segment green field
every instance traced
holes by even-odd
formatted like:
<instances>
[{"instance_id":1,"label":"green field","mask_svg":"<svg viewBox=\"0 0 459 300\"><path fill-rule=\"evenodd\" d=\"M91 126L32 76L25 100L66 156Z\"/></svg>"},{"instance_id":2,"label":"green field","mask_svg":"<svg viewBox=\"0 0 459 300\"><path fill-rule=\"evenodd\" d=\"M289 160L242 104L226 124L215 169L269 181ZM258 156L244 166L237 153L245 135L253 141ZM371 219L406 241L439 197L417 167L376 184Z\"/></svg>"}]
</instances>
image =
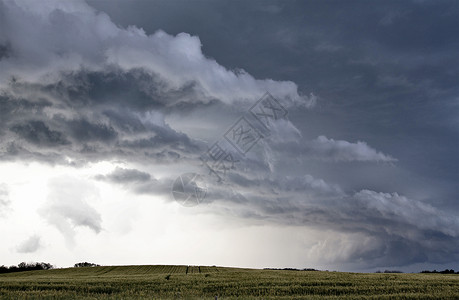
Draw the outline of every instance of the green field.
<instances>
[{"instance_id":1,"label":"green field","mask_svg":"<svg viewBox=\"0 0 459 300\"><path fill-rule=\"evenodd\" d=\"M0 299L216 299L233 299L237 298L244 299L459 299L459 275L433 274L376 274L310 271L263 270L200 266L114 266L60 269L20 272L0 275Z\"/></svg>"}]
</instances>

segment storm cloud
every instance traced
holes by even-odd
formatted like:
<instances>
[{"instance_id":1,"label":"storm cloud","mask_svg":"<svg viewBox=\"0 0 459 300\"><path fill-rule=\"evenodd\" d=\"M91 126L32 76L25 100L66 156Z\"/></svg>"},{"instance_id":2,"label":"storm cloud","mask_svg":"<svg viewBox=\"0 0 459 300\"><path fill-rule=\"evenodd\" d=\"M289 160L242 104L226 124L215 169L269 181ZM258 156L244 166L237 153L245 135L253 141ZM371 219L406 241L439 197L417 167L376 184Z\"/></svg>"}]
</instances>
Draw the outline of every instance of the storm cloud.
<instances>
[{"instance_id":1,"label":"storm cloud","mask_svg":"<svg viewBox=\"0 0 459 300\"><path fill-rule=\"evenodd\" d=\"M6 164L43 163L52 168L69 168L81 176L50 177L46 197L37 210L39 216L62 235L70 248L76 247L78 233L84 228L99 237L105 234L116 205L151 205L140 202L147 198L172 208L171 186L179 175L190 172L202 174L207 180L206 205L190 211L239 220L241 226L255 222L283 227L309 228L327 233L308 250L317 261L367 270L374 267L408 267L415 264L446 264L459 262L457 198L458 159L457 102L457 38L450 34L458 19L453 1L436 4L431 2L379 3L374 6L359 0L354 7L333 0L331 5L315 2L233 3L191 3L179 1L180 7L165 1L151 2L62 1L52 0L38 3L22 0L3 0L0 4L0 162ZM244 154L228 141L237 136L237 122L243 118L260 137ZM206 155L215 158L215 145L224 146L217 154L232 154L233 163L218 179L202 158ZM109 202L107 211L101 210L99 192L108 186L133 196L129 203ZM38 235L16 244L19 253L32 253L44 247ZM5 185L0 184L0 217L15 203ZM282 118L274 118L268 126L252 111L259 104L265 119L283 111ZM279 110L257 100L271 94ZM183 17L184 10L195 17ZM199 18L205 25L198 25L194 18Z\"/></svg>"}]
</instances>

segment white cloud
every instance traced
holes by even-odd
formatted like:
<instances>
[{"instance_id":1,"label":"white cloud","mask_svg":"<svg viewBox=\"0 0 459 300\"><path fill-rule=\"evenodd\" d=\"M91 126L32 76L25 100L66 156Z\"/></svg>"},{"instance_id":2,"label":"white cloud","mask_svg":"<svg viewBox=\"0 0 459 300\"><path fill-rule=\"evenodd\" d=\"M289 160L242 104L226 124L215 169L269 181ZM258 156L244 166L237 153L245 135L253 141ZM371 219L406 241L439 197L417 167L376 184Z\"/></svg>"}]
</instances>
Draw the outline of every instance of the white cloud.
<instances>
[{"instance_id":1,"label":"white cloud","mask_svg":"<svg viewBox=\"0 0 459 300\"><path fill-rule=\"evenodd\" d=\"M126 71L138 68L159 75L166 88L178 88L192 83L208 99L216 98L228 103L244 100L254 100L267 91L271 92L274 96L306 104L313 103L307 97L302 97L298 94L296 84L290 81L258 80L243 71L236 73L225 68L203 54L199 37L183 33L173 36L160 30L148 36L142 29L132 26L125 29L115 25L105 13L100 13L80 1L46 1L44 6L42 2L19 1L9 0L2 3L1 8L2 12L0 38L0 44L5 44L11 53L0 61L0 82L4 84L14 76L20 80L35 82L54 82L60 79L61 72L71 72L85 70L99 71L104 70L108 71L118 68Z\"/></svg>"},{"instance_id":2,"label":"white cloud","mask_svg":"<svg viewBox=\"0 0 459 300\"><path fill-rule=\"evenodd\" d=\"M309 143L305 150L305 154L313 157L319 159L335 161L364 161L387 162L395 162L397 159L382 153L372 148L365 142L360 141L353 143L343 140L338 140L330 139L325 136L320 136Z\"/></svg>"}]
</instances>

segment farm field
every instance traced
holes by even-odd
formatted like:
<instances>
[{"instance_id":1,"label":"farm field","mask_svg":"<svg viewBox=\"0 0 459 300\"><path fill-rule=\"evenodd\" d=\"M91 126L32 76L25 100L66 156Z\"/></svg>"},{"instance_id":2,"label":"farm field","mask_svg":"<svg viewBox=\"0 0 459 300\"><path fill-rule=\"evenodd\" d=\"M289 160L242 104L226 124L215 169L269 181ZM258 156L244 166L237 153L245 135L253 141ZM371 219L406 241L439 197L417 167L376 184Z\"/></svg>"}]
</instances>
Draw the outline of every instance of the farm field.
<instances>
[{"instance_id":1,"label":"farm field","mask_svg":"<svg viewBox=\"0 0 459 300\"><path fill-rule=\"evenodd\" d=\"M433 274L413 274L355 273L312 271L265 270L201 266L180 266L147 265L143 266L112 266L77 268L57 269L42 271L32 271L4 274L0 274L0 299L215 299L216 295L220 299L373 299L459 299L459 275Z\"/></svg>"}]
</instances>

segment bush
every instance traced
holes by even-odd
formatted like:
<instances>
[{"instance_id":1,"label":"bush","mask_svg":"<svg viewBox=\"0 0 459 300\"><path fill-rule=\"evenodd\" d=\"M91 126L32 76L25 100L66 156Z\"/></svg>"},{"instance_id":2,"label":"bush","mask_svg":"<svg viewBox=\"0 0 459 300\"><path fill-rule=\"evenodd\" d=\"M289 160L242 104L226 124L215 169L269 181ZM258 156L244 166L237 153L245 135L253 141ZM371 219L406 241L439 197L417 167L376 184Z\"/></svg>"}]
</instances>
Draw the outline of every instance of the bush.
<instances>
[{"instance_id":1,"label":"bush","mask_svg":"<svg viewBox=\"0 0 459 300\"><path fill-rule=\"evenodd\" d=\"M97 267L101 265L99 265L94 263L84 262L79 262L81 263L77 263L73 266L76 268L81 267Z\"/></svg>"}]
</instances>

